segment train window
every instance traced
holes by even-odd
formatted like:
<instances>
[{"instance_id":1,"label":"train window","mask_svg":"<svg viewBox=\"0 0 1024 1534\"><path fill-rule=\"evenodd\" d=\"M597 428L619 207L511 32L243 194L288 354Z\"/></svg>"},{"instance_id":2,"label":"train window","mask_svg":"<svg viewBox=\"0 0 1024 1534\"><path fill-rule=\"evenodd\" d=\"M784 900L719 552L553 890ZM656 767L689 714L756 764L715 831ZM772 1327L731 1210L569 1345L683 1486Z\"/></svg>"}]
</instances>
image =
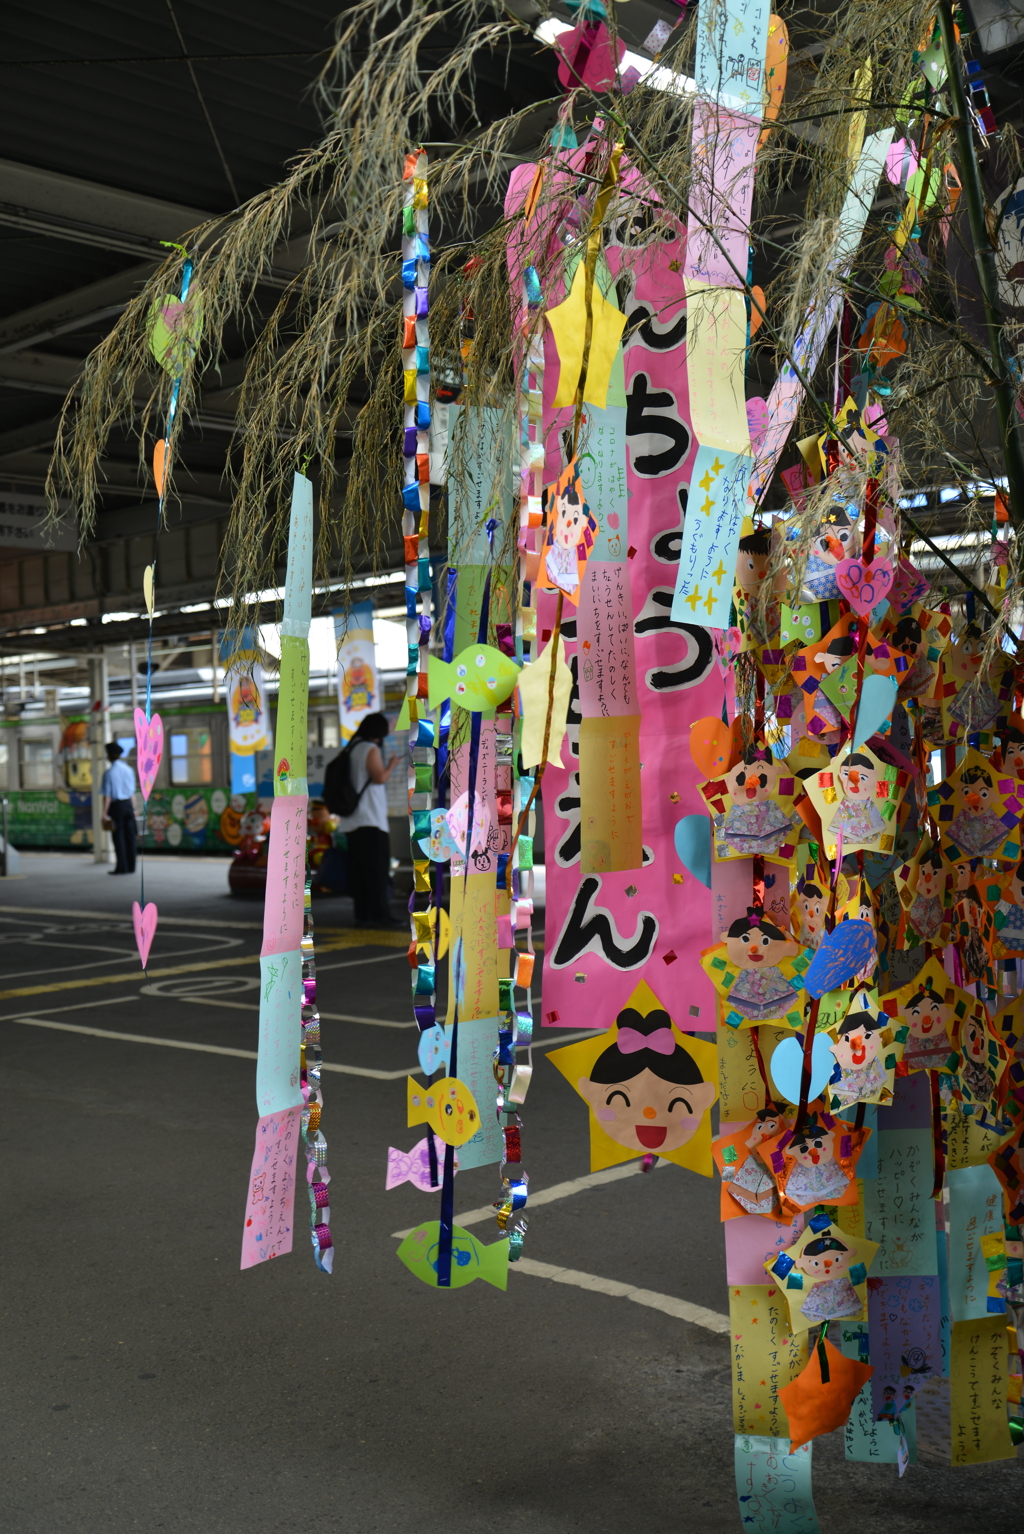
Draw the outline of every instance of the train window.
<instances>
[{"instance_id":1,"label":"train window","mask_svg":"<svg viewBox=\"0 0 1024 1534\"><path fill-rule=\"evenodd\" d=\"M52 740L24 738L20 741L21 755L21 787L25 790L53 789L54 784L54 749Z\"/></svg>"},{"instance_id":2,"label":"train window","mask_svg":"<svg viewBox=\"0 0 1024 1534\"><path fill-rule=\"evenodd\" d=\"M213 782L212 747L211 735L209 729L189 728L173 731L170 735L170 775L172 785L208 784Z\"/></svg>"},{"instance_id":3,"label":"train window","mask_svg":"<svg viewBox=\"0 0 1024 1534\"><path fill-rule=\"evenodd\" d=\"M325 748L336 748L340 745L339 720L336 716L330 716L320 715L320 728L321 734L320 745Z\"/></svg>"},{"instance_id":4,"label":"train window","mask_svg":"<svg viewBox=\"0 0 1024 1534\"><path fill-rule=\"evenodd\" d=\"M10 748L8 740L0 738L0 790L14 787L10 780Z\"/></svg>"}]
</instances>

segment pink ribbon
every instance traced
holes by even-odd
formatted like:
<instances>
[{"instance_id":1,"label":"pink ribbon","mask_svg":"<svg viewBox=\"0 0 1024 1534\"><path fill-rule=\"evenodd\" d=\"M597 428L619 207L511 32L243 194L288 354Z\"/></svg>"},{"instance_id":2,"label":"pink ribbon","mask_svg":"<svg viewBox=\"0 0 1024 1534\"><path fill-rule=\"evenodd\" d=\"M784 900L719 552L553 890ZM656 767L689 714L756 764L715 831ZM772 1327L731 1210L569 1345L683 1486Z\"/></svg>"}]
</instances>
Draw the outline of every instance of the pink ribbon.
<instances>
[{"instance_id":1,"label":"pink ribbon","mask_svg":"<svg viewBox=\"0 0 1024 1534\"><path fill-rule=\"evenodd\" d=\"M623 1053L629 1054L647 1048L664 1055L672 1054L676 1046L675 1039L670 1027L662 1027L647 1035L635 1029L627 1027L619 1027L616 1043Z\"/></svg>"}]
</instances>

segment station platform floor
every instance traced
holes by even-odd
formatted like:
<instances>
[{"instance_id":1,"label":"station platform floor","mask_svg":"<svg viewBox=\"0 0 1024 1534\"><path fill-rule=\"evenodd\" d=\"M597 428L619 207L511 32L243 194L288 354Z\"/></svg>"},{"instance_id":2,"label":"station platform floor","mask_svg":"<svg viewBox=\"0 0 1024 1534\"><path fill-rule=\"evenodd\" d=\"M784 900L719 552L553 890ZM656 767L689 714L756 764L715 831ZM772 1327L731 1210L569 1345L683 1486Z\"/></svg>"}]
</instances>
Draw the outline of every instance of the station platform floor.
<instances>
[{"instance_id":1,"label":"station platform floor","mask_svg":"<svg viewBox=\"0 0 1024 1534\"><path fill-rule=\"evenodd\" d=\"M397 1234L437 1215L437 1199L406 1184L384 1193L387 1146L409 1147L423 1132L405 1128L405 1074L417 1071L404 934L353 930L348 902L324 898L313 907L325 1059L323 1124L332 1176L333 1277L318 1273L302 1231L301 1187L294 1252L260 1269L239 1271L240 1229L257 1115L254 1091L261 904L229 896L225 861L151 857L145 891L162 912L146 975L139 968L129 913L140 884L73 854L23 854L20 877L0 882L0 1128L4 1142L2 1527L11 1534L119 1534L160 1528L176 1534L273 1534L317 1528L349 1534L478 1534L484 1528L538 1534L737 1534L726 1288L716 1182L665 1164L643 1177L636 1165L589 1177L587 1117L575 1093L542 1055L562 1034L541 1031L523 1123L524 1162L532 1179L527 1252L502 1293L479 1281L450 1293L427 1289L396 1259ZM895 1467L846 1463L840 1432L814 1444L814 1494L823 1534L1021 1533L1020 1460L956 1471L927 1454L899 1481ZM500 1191L494 1167L459 1173L455 1213L483 1210ZM487 1243L497 1231L482 1215L472 1232Z\"/></svg>"}]
</instances>

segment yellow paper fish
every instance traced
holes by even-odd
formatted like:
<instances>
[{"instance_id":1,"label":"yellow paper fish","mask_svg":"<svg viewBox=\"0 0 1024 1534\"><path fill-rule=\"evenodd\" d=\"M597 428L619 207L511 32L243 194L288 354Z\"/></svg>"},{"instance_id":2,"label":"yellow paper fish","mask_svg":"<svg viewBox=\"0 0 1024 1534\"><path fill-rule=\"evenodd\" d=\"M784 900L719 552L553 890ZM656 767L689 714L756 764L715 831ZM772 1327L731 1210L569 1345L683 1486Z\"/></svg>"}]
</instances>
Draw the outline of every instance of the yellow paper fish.
<instances>
[{"instance_id":1,"label":"yellow paper fish","mask_svg":"<svg viewBox=\"0 0 1024 1534\"><path fill-rule=\"evenodd\" d=\"M455 1147L463 1146L481 1127L480 1115L473 1095L463 1082L453 1077L446 1077L426 1088L409 1076L407 1084L408 1122L409 1128L426 1122L446 1144Z\"/></svg>"}]
</instances>

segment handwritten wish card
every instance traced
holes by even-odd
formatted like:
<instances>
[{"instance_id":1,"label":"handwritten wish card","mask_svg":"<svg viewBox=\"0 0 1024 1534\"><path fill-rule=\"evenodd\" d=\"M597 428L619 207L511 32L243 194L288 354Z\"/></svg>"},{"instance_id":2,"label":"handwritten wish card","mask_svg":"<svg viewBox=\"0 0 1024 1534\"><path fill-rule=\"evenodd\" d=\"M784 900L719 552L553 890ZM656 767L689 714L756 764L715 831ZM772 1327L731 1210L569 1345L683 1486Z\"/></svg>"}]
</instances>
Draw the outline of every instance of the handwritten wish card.
<instances>
[{"instance_id":1,"label":"handwritten wish card","mask_svg":"<svg viewBox=\"0 0 1024 1534\"><path fill-rule=\"evenodd\" d=\"M991 1316L984 1319L956 1322L951 1329L951 1452L953 1465L973 1464L1016 1457L1016 1451L1009 1434L1007 1417L1008 1357L1006 1322L1005 1316Z\"/></svg>"},{"instance_id":2,"label":"handwritten wish card","mask_svg":"<svg viewBox=\"0 0 1024 1534\"><path fill-rule=\"evenodd\" d=\"M245 1269L287 1253L292 1249L296 1160L301 1141L300 1136L302 1108L301 1104L282 1112L262 1116L258 1122L246 1202L240 1267Z\"/></svg>"},{"instance_id":3,"label":"handwritten wish card","mask_svg":"<svg viewBox=\"0 0 1024 1534\"><path fill-rule=\"evenodd\" d=\"M303 927L308 797L304 796L279 796L273 800L269 841L262 953L266 955L299 948Z\"/></svg>"},{"instance_id":4,"label":"handwritten wish card","mask_svg":"<svg viewBox=\"0 0 1024 1534\"><path fill-rule=\"evenodd\" d=\"M820 1534L820 1525L814 1509L811 1484L812 1444L808 1443L791 1454L789 1437L769 1437L738 1433L735 1438L735 1472L741 1527L750 1534Z\"/></svg>"},{"instance_id":5,"label":"handwritten wish card","mask_svg":"<svg viewBox=\"0 0 1024 1534\"><path fill-rule=\"evenodd\" d=\"M260 989L259 1036L256 1083L257 1104L261 1114L280 1112L302 1103L300 1079L301 1014L303 993L301 975L301 950L291 952L265 955L260 958L261 978Z\"/></svg>"},{"instance_id":6,"label":"handwritten wish card","mask_svg":"<svg viewBox=\"0 0 1024 1534\"><path fill-rule=\"evenodd\" d=\"M498 1045L499 1015L462 1021L460 1015L457 1046L457 1075L473 1095L480 1109L481 1125L475 1134L458 1149L460 1170L495 1164L502 1160L503 1138L494 1107L496 1088L493 1071L494 1055ZM447 1042L451 1043L454 1028L449 1023L445 1030Z\"/></svg>"},{"instance_id":7,"label":"handwritten wish card","mask_svg":"<svg viewBox=\"0 0 1024 1534\"><path fill-rule=\"evenodd\" d=\"M752 1284L729 1287L730 1323L733 1351L733 1407L735 1432L764 1433L774 1437L788 1432L788 1424L784 1408L778 1398L779 1389L792 1382L807 1362L807 1332L793 1336L790 1326L788 1305L777 1285Z\"/></svg>"},{"instance_id":8,"label":"handwritten wish card","mask_svg":"<svg viewBox=\"0 0 1024 1534\"><path fill-rule=\"evenodd\" d=\"M868 1239L880 1243L871 1274L876 1278L886 1275L932 1275L938 1272L934 1208L932 1201L932 1147L930 1129L878 1130L878 1177L864 1182L864 1232Z\"/></svg>"}]
</instances>

